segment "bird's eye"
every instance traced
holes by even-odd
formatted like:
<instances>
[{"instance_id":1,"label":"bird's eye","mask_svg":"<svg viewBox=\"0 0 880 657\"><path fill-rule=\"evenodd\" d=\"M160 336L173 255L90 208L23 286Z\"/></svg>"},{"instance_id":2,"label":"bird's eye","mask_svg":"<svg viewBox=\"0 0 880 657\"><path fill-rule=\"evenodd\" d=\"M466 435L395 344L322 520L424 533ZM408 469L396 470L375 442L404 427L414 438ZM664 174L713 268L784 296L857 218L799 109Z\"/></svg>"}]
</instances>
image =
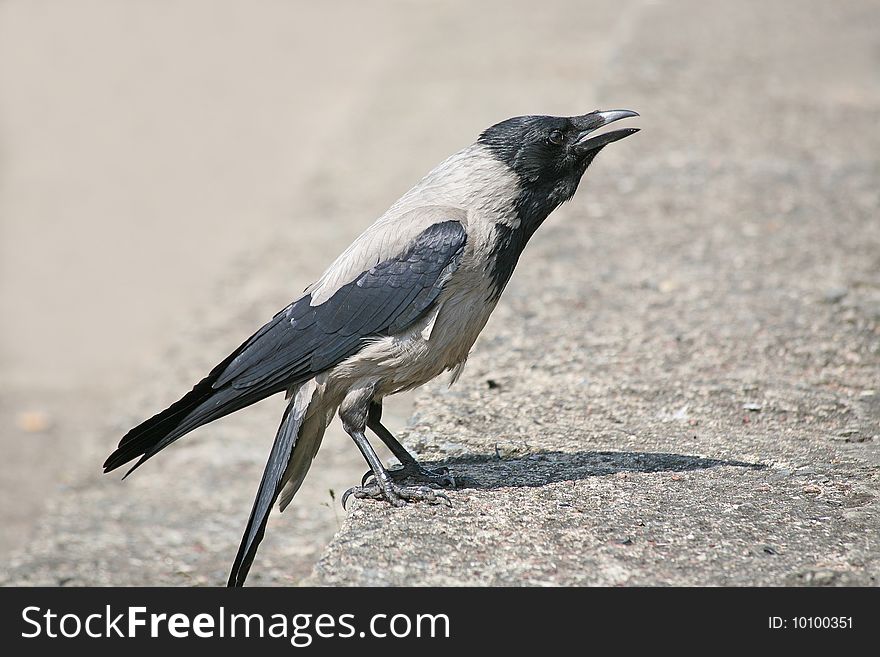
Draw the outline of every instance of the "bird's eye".
<instances>
[{"instance_id":1,"label":"bird's eye","mask_svg":"<svg viewBox=\"0 0 880 657\"><path fill-rule=\"evenodd\" d=\"M559 146L563 144L565 137L563 132L557 129L555 129L550 132L548 136L548 140L551 144Z\"/></svg>"}]
</instances>

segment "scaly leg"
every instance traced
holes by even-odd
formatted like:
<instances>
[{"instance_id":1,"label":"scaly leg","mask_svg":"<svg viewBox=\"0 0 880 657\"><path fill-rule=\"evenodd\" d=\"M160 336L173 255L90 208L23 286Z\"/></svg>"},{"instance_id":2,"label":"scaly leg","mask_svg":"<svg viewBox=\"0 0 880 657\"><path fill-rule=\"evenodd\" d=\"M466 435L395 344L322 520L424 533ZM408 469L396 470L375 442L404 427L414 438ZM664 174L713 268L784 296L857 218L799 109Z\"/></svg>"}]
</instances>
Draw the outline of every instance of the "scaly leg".
<instances>
[{"instance_id":1,"label":"scaly leg","mask_svg":"<svg viewBox=\"0 0 880 657\"><path fill-rule=\"evenodd\" d=\"M441 486L447 486L455 488L456 483L454 478L449 473L447 468L430 469L424 468L394 436L388 429L381 424L382 406L382 401L371 401L367 418L367 425L382 441L400 462L402 467L387 471L394 481L414 481ZM362 485L373 473L369 470L362 479Z\"/></svg>"},{"instance_id":2,"label":"scaly leg","mask_svg":"<svg viewBox=\"0 0 880 657\"><path fill-rule=\"evenodd\" d=\"M383 500L388 502L394 506L403 506L410 501L424 501L432 503L451 503L446 495L426 486L403 486L396 483L386 469L382 465L381 461L364 434L364 427L350 421L356 418L354 413L351 417L347 414L342 417L344 428L358 447L371 469L374 481L369 484L351 488L343 494L342 503L344 508L349 496L353 495L357 498Z\"/></svg>"}]
</instances>

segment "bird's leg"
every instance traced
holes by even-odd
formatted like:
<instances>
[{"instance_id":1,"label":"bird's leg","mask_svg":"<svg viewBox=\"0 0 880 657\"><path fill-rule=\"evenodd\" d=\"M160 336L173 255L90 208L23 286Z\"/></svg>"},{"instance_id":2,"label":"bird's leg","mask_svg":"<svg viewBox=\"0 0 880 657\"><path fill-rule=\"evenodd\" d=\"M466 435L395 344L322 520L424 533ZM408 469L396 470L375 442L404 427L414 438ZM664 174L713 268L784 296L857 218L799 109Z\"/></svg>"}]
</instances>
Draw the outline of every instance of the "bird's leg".
<instances>
[{"instance_id":1,"label":"bird's leg","mask_svg":"<svg viewBox=\"0 0 880 657\"><path fill-rule=\"evenodd\" d=\"M371 401L367 417L367 425L382 441L400 462L402 467L387 471L393 480L399 481L407 480L455 488L455 480L449 473L447 468L429 469L423 467L381 422L382 408L382 401ZM372 475L372 471L368 471L362 480L362 484Z\"/></svg>"},{"instance_id":2,"label":"bird's leg","mask_svg":"<svg viewBox=\"0 0 880 657\"><path fill-rule=\"evenodd\" d=\"M365 436L365 413L359 413L357 409L345 408L345 402L340 414L344 428L358 447L371 469L374 479L371 483L351 488L345 492L342 498L343 508L349 496L353 495L357 498L384 500L395 506L403 506L409 501L421 501L451 504L446 495L426 486L402 486L394 482Z\"/></svg>"}]
</instances>

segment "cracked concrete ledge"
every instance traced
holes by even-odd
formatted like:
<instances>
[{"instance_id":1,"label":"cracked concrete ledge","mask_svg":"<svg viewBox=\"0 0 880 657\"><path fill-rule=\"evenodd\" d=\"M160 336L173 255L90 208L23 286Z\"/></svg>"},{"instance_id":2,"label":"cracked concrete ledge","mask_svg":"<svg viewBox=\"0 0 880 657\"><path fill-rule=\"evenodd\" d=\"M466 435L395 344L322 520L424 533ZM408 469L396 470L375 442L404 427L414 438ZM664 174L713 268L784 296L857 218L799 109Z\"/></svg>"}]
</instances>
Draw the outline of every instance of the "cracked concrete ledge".
<instances>
[{"instance_id":1,"label":"cracked concrete ledge","mask_svg":"<svg viewBox=\"0 0 880 657\"><path fill-rule=\"evenodd\" d=\"M549 219L533 240L458 385L448 390L438 382L421 394L405 442L426 460L447 465L462 484L449 494L453 507L421 505L395 509L373 502L354 501L349 515L307 581L319 585L877 585L880 574L880 518L877 499L880 456L880 201L877 121L880 117L880 88L868 79L875 42L864 25L880 13L877 3L789 8L789 3L725 5L694 2L644 4L602 78L597 97L625 100L643 112L643 134L597 159L574 202Z\"/></svg>"}]
</instances>

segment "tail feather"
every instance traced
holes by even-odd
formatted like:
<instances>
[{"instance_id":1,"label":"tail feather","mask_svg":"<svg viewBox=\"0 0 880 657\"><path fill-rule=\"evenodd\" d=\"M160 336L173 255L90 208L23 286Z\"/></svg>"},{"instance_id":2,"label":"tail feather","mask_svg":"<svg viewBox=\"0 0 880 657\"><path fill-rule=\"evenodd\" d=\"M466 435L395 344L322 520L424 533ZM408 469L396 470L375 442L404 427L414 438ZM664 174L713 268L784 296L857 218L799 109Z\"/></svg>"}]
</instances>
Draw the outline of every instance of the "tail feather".
<instances>
[{"instance_id":1,"label":"tail feather","mask_svg":"<svg viewBox=\"0 0 880 657\"><path fill-rule=\"evenodd\" d=\"M245 531L229 576L228 586L243 586L262 540L272 507L280 494L281 498L280 508L282 512L305 478L335 408L326 404L314 383L310 382L297 389L285 411L269 457Z\"/></svg>"},{"instance_id":2,"label":"tail feather","mask_svg":"<svg viewBox=\"0 0 880 657\"><path fill-rule=\"evenodd\" d=\"M228 587L239 587L243 585L259 545L263 538L270 511L280 491L283 476L298 433L299 424L289 405L286 409L268 460L246 528L228 580Z\"/></svg>"},{"instance_id":3,"label":"tail feather","mask_svg":"<svg viewBox=\"0 0 880 657\"><path fill-rule=\"evenodd\" d=\"M121 440L117 448L104 462L104 473L109 472L139 457L126 476L154 455L182 436L202 425L241 409L274 394L286 390L300 381L308 379L314 373L307 367L295 371L290 368L301 364L311 352L307 349L303 354L295 353L292 363L279 358L280 344L301 344L288 319L295 308L293 303L277 314L217 366L187 394L168 408L129 431ZM306 309L311 308L306 300L297 302ZM254 370L264 373L262 377L254 378Z\"/></svg>"},{"instance_id":4,"label":"tail feather","mask_svg":"<svg viewBox=\"0 0 880 657\"><path fill-rule=\"evenodd\" d=\"M302 483L327 424L326 414L313 413L308 417L315 389L314 384L307 384L296 392L286 409L268 460L240 546L231 570L228 582L228 587L242 587L264 535L270 512L282 489L287 489L292 482L296 488Z\"/></svg>"},{"instance_id":5,"label":"tail feather","mask_svg":"<svg viewBox=\"0 0 880 657\"><path fill-rule=\"evenodd\" d=\"M103 466L105 474L139 457L138 461L126 473L126 477L147 460L179 438L201 426L257 402L266 397L284 390L284 385L270 389L262 388L240 390L229 384L217 389L213 385L239 353L239 349L219 364L189 392L171 406L132 429L121 439L116 450L106 460Z\"/></svg>"}]
</instances>

